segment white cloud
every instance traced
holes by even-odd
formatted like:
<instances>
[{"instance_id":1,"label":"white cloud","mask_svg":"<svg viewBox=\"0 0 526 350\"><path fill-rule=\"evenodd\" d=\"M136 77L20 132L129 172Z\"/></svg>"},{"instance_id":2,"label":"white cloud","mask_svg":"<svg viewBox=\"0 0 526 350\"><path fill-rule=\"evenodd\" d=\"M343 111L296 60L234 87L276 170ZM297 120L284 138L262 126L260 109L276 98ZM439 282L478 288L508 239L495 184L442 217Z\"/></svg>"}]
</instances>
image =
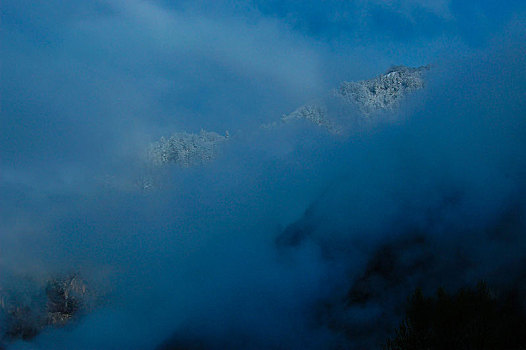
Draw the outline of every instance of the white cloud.
<instances>
[{"instance_id":1,"label":"white cloud","mask_svg":"<svg viewBox=\"0 0 526 350\"><path fill-rule=\"evenodd\" d=\"M125 2L116 0L111 3L118 12L123 25L129 25L136 34L149 41L147 45L154 45L156 49L170 55L196 56L214 60L239 74L253 76L265 76L286 86L297 88L316 85L319 81L320 56L316 47L298 34L291 31L277 21L263 18L258 18L252 22L231 17L227 18L214 18L172 11L161 7L151 2L135 0ZM91 27L99 23L89 23Z\"/></svg>"}]
</instances>

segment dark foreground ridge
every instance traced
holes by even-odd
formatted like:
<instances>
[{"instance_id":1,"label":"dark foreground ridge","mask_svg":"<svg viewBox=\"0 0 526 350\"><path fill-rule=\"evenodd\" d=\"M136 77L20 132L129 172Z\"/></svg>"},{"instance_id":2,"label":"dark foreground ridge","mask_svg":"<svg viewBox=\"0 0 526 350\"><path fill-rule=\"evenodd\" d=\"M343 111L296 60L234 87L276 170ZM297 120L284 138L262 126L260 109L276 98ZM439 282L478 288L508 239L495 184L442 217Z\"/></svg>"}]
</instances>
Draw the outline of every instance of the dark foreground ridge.
<instances>
[{"instance_id":1,"label":"dark foreground ridge","mask_svg":"<svg viewBox=\"0 0 526 350\"><path fill-rule=\"evenodd\" d=\"M442 287L438 289L435 296L425 297L421 289L416 289L413 295L409 298L405 318L396 331L395 335L386 341L385 350L438 349L455 349L462 350L475 349L482 350L505 349L526 349L526 314L521 306L521 298L515 293L495 296L484 282L480 282L475 288L463 288L449 295Z\"/></svg>"}]
</instances>

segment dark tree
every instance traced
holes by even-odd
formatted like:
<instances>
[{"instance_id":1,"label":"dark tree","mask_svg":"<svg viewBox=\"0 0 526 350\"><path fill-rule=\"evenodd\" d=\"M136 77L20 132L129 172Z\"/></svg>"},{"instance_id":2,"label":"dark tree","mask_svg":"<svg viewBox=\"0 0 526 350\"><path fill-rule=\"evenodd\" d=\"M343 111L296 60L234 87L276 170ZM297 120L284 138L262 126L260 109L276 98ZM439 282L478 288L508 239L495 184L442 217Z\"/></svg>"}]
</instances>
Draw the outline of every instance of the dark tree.
<instances>
[{"instance_id":1,"label":"dark tree","mask_svg":"<svg viewBox=\"0 0 526 350\"><path fill-rule=\"evenodd\" d=\"M433 350L437 349L482 350L511 350L526 349L526 315L520 300L517 296L510 294L502 298L496 298L490 291L485 283L481 282L474 288L464 288L451 295L445 292L442 288L438 289L435 297L425 297L421 289L417 289L409 299L406 311L406 316L398 328L394 337L388 339L384 349L391 350Z\"/></svg>"}]
</instances>

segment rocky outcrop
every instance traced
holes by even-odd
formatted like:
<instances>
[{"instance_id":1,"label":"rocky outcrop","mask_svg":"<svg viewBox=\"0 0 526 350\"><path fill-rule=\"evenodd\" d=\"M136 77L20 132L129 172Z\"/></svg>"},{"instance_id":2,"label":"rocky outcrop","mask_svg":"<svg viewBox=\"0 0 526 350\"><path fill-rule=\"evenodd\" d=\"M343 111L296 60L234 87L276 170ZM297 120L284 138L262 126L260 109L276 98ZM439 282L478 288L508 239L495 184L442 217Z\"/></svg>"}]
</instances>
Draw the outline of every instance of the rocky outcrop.
<instances>
[{"instance_id":1,"label":"rocky outcrop","mask_svg":"<svg viewBox=\"0 0 526 350\"><path fill-rule=\"evenodd\" d=\"M77 273L53 278L43 283L26 279L19 279L8 287L0 288L0 315L1 325L0 343L20 339L31 339L47 327L62 327L83 313L89 311L93 306L93 297L85 281Z\"/></svg>"}]
</instances>

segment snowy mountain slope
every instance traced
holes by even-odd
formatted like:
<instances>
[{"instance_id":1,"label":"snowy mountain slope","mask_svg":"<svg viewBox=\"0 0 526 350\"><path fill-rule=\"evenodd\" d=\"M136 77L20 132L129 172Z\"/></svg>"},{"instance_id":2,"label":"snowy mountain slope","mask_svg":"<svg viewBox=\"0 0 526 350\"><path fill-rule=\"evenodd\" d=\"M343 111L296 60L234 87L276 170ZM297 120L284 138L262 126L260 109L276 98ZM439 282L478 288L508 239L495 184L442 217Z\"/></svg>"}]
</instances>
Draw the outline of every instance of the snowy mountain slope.
<instances>
[{"instance_id":1,"label":"snowy mountain slope","mask_svg":"<svg viewBox=\"0 0 526 350\"><path fill-rule=\"evenodd\" d=\"M350 127L342 118L331 111L331 104L335 102L343 105L345 110L343 114L358 114L359 117L366 118L383 111L394 111L407 95L425 87L425 73L429 70L429 66L425 66L414 68L403 66L394 66L385 73L372 79L353 82L342 82L338 88L330 91L329 98L315 103L310 103L300 107L288 114L282 116L278 122L274 122L263 126L265 128L273 128L300 120L304 120L327 130L332 134L341 134ZM198 134L194 133L178 132L167 138L162 137L159 141L152 143L148 152L148 157L154 165L160 166L170 163L176 164L185 168L205 163L215 158L224 143L230 139L227 131L224 137L216 132L202 131Z\"/></svg>"},{"instance_id":2,"label":"snowy mountain slope","mask_svg":"<svg viewBox=\"0 0 526 350\"><path fill-rule=\"evenodd\" d=\"M311 103L300 107L291 113L281 116L280 122L285 124L299 120L305 120L326 129L333 134L340 134L350 127L343 119L348 119L350 114L356 114L355 117L367 118L385 111L394 111L408 95L425 87L425 73L430 69L429 65L415 68L403 66L394 66L382 74L372 79L353 82L343 81L338 88L331 91L326 99L315 103ZM331 105L338 104L344 108L343 116L331 111ZM272 123L269 127L275 127L279 123Z\"/></svg>"}]
</instances>

